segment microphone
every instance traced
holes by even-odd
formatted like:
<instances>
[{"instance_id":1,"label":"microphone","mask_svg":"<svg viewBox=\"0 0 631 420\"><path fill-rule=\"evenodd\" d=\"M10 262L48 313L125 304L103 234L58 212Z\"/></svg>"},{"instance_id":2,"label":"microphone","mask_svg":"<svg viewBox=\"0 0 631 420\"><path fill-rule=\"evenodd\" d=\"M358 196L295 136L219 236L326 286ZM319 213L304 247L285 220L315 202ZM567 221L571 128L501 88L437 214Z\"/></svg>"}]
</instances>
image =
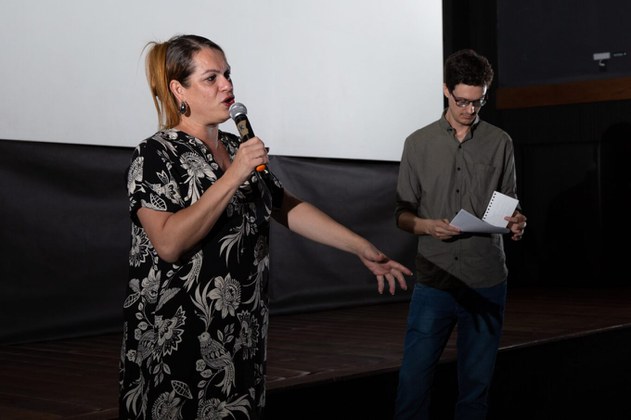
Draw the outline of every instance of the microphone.
<instances>
[{"instance_id":1,"label":"microphone","mask_svg":"<svg viewBox=\"0 0 631 420\"><path fill-rule=\"evenodd\" d=\"M236 124L238 130L241 137L241 141L247 140L252 138L255 136L252 128L247 117L247 109L243 103L235 102L230 106L229 111L231 117ZM256 167L256 171L261 172L266 170L266 164L261 164Z\"/></svg>"}]
</instances>

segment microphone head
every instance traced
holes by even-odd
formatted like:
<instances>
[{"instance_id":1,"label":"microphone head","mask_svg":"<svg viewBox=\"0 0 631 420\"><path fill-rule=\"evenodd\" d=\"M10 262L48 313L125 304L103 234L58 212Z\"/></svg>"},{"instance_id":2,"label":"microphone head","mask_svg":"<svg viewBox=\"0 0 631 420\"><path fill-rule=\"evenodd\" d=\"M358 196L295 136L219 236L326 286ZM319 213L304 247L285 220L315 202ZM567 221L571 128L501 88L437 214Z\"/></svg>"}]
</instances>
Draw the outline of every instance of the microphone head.
<instances>
[{"instance_id":1,"label":"microphone head","mask_svg":"<svg viewBox=\"0 0 631 420\"><path fill-rule=\"evenodd\" d=\"M233 120L237 118L238 116L243 115L243 116L247 115L247 108L242 103L236 102L230 106L229 111L230 115Z\"/></svg>"}]
</instances>

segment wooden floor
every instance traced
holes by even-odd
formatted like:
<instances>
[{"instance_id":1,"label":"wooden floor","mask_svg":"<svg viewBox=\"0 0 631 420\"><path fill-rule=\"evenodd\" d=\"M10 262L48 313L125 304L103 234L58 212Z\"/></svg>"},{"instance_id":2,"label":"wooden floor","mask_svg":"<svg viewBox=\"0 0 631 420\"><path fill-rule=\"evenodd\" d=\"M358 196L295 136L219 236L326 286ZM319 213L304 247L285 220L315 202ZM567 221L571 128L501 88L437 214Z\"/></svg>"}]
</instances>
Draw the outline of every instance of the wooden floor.
<instances>
[{"instance_id":1,"label":"wooden floor","mask_svg":"<svg viewBox=\"0 0 631 420\"><path fill-rule=\"evenodd\" d=\"M331 383L344 378L359 378L386 372L396 372L400 362L407 309L407 302L377 305L303 314L275 316L271 318L268 360L268 389L270 394L283 390ZM88 419L93 420L117 418L117 384L120 334L25 344L0 346L0 420ZM558 341L631 326L631 288L617 288L603 289L563 289L523 288L509 289L504 333L500 352ZM445 362L453 361L455 356L453 336L441 360Z\"/></svg>"}]
</instances>

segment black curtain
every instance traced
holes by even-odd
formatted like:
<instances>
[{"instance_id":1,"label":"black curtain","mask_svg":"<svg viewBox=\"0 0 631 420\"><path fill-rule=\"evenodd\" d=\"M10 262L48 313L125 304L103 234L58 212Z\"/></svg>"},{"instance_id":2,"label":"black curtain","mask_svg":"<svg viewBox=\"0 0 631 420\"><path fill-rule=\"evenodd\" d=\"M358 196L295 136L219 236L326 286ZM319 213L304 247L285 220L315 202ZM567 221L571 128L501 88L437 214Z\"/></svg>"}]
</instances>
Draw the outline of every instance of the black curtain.
<instances>
[{"instance_id":1,"label":"black curtain","mask_svg":"<svg viewBox=\"0 0 631 420\"><path fill-rule=\"evenodd\" d=\"M122 325L122 306L127 280L127 258L130 226L124 174L131 155L131 148L123 148L2 140L0 144L0 228L2 236L0 247L0 343L31 341L120 331ZM270 167L294 194L314 204L355 231L367 237L391 257L412 266L416 239L395 227L393 212L398 163L277 157L272 156ZM288 313L408 299L408 294L400 291L394 297L377 295L375 279L356 257L309 241L274 223L272 227L271 244L270 302L272 314Z\"/></svg>"}]
</instances>

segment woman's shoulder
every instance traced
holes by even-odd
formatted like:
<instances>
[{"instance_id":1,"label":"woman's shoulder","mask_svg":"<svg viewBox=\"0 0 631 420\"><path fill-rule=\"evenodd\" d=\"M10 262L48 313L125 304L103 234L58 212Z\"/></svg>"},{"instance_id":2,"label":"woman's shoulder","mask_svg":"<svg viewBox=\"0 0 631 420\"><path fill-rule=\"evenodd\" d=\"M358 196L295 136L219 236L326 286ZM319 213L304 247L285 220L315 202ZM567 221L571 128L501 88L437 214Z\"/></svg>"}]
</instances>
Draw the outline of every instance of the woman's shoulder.
<instances>
[{"instance_id":1,"label":"woman's shoulder","mask_svg":"<svg viewBox=\"0 0 631 420\"><path fill-rule=\"evenodd\" d=\"M161 149L169 149L175 147L178 142L182 142L184 139L183 133L174 129L164 129L158 131L141 141L136 147L137 150L143 150L160 148Z\"/></svg>"},{"instance_id":2,"label":"woman's shoulder","mask_svg":"<svg viewBox=\"0 0 631 420\"><path fill-rule=\"evenodd\" d=\"M183 141L182 134L184 134L172 129L171 129L169 130L160 130L139 142L134 149L132 155L132 160L141 159L144 161L172 161L175 157L179 155L179 150Z\"/></svg>"}]
</instances>

